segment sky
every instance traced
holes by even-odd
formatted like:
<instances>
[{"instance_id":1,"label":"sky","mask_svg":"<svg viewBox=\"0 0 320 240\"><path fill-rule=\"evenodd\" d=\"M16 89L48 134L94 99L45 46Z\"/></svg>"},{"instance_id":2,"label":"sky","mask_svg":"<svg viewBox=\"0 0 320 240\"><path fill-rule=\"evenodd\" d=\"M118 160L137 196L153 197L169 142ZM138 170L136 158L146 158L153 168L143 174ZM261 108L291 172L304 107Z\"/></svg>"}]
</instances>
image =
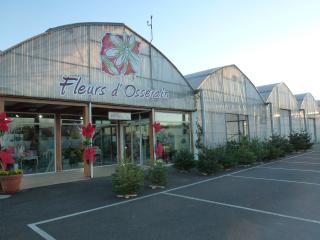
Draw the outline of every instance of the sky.
<instances>
[{"instance_id":1,"label":"sky","mask_svg":"<svg viewBox=\"0 0 320 240\"><path fill-rule=\"evenodd\" d=\"M153 45L169 58L183 75L211 68L232 64L236 64L256 86L280 82L284 82L294 94L310 92L316 99L320 99L320 77L318 65L320 61L320 0L270 0L266 1L258 0L162 0L158 1L144 0L124 0L120 1L98 0L83 1L65 0L46 1L42 0L20 0L14 1L0 0L0 50L4 50L20 42L45 31L49 28L77 22L119 22L124 23L145 38L150 40L150 30L147 25L147 20L153 15Z\"/></svg>"}]
</instances>

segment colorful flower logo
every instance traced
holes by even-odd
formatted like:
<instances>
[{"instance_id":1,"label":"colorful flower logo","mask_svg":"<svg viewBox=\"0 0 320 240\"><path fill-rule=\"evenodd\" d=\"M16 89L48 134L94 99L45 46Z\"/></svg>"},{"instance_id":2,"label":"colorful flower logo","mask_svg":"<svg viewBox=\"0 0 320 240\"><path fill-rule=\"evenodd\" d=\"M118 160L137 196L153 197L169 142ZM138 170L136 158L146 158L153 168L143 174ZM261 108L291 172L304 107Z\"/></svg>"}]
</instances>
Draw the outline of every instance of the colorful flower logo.
<instances>
[{"instance_id":1,"label":"colorful flower logo","mask_svg":"<svg viewBox=\"0 0 320 240\"><path fill-rule=\"evenodd\" d=\"M122 35L118 35L110 33L106 33L102 40L102 46L100 54L102 63L102 71L103 71L111 75L127 75L134 74L138 71L139 65L139 52L140 42L136 41L135 35L128 35L125 33Z\"/></svg>"}]
</instances>

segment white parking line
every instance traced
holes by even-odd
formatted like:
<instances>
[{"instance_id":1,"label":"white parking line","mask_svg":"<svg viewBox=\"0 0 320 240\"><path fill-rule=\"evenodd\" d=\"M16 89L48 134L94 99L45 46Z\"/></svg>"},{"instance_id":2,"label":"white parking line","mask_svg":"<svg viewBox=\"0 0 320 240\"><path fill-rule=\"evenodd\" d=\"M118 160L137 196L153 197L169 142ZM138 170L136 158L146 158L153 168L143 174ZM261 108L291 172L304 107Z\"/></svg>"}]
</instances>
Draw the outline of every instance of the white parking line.
<instances>
[{"instance_id":1,"label":"white parking line","mask_svg":"<svg viewBox=\"0 0 320 240\"><path fill-rule=\"evenodd\" d=\"M270 163L266 163L252 167L243 169L238 171L225 174L215 177L204 180L174 188L148 195L132 199L110 204L95 208L69 214L54 218L49 219L42 221L37 222L26 225L45 239L50 240L55 240L55 238L36 225L39 225L44 224L76 216L96 211L111 207L125 204L131 202L140 200L172 191L189 187L222 178L228 176L232 174L235 174L247 171L253 169L258 168L262 168L261 166L272 164L274 162L268 162ZM299 155L289 157L284 159L289 159L298 157L306 154L308 153L304 153Z\"/></svg>"},{"instance_id":2,"label":"white parking line","mask_svg":"<svg viewBox=\"0 0 320 240\"><path fill-rule=\"evenodd\" d=\"M243 178L248 179L258 180L273 181L279 182L292 183L302 184L311 185L320 186L320 184L318 183L307 182L301 181L297 181L281 179L268 178L254 177L245 176L239 175L229 175L229 177Z\"/></svg>"},{"instance_id":3,"label":"white parking line","mask_svg":"<svg viewBox=\"0 0 320 240\"><path fill-rule=\"evenodd\" d=\"M318 157L304 156L303 155L303 159L315 159L319 160L320 158L320 156Z\"/></svg>"},{"instance_id":4,"label":"white parking line","mask_svg":"<svg viewBox=\"0 0 320 240\"><path fill-rule=\"evenodd\" d=\"M294 171L309 172L320 173L320 171L318 170L301 169L290 168L286 168L272 167L262 167L264 166L258 168L271 169L283 170Z\"/></svg>"},{"instance_id":5,"label":"white parking line","mask_svg":"<svg viewBox=\"0 0 320 240\"><path fill-rule=\"evenodd\" d=\"M264 214L269 215L281 217L291 219L305 222L310 223L320 224L320 221L311 219L304 218L293 216L282 214L274 212L267 211L256 209L245 207L237 205L230 204L221 202L212 201L188 196L170 193L164 193L164 194L181 198L208 203L222 206L240 209Z\"/></svg>"},{"instance_id":6,"label":"white parking line","mask_svg":"<svg viewBox=\"0 0 320 240\"><path fill-rule=\"evenodd\" d=\"M315 165L320 165L320 163L315 163L306 161L302 162L298 161L278 161L281 162L293 164L300 164Z\"/></svg>"}]
</instances>

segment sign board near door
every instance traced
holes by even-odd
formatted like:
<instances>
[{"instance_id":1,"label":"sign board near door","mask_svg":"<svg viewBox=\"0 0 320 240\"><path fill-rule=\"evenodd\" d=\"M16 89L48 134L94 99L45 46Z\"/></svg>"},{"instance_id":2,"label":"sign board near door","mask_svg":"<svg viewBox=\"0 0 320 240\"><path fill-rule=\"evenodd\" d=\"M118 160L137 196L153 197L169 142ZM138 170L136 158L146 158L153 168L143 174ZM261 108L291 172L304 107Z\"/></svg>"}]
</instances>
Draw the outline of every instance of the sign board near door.
<instances>
[{"instance_id":1,"label":"sign board near door","mask_svg":"<svg viewBox=\"0 0 320 240\"><path fill-rule=\"evenodd\" d=\"M109 120L131 120L131 113L121 112L108 112L108 116Z\"/></svg>"}]
</instances>

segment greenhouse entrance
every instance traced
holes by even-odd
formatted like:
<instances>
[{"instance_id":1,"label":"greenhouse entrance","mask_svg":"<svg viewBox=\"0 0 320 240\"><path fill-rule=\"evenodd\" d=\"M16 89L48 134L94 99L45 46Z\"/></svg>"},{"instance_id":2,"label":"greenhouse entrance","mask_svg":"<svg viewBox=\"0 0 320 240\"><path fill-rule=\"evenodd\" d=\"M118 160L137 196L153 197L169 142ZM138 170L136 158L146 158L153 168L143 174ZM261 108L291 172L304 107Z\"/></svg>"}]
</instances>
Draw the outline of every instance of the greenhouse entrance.
<instances>
[{"instance_id":1,"label":"greenhouse entrance","mask_svg":"<svg viewBox=\"0 0 320 240\"><path fill-rule=\"evenodd\" d=\"M150 161L150 148L149 139L150 141L149 132L149 119L143 119L145 120L132 121L120 124L121 131L120 129L121 135L121 145L122 159L127 160L135 164L148 165Z\"/></svg>"},{"instance_id":2,"label":"greenhouse entrance","mask_svg":"<svg viewBox=\"0 0 320 240\"><path fill-rule=\"evenodd\" d=\"M94 166L112 165L124 160L137 164L144 165L148 165L150 162L150 119L149 121L150 111L138 112L120 112L122 111L114 112L109 111L106 113L99 113L98 109L94 109L93 122L96 128L96 132L93 138L93 144L96 149L96 161Z\"/></svg>"}]
</instances>

